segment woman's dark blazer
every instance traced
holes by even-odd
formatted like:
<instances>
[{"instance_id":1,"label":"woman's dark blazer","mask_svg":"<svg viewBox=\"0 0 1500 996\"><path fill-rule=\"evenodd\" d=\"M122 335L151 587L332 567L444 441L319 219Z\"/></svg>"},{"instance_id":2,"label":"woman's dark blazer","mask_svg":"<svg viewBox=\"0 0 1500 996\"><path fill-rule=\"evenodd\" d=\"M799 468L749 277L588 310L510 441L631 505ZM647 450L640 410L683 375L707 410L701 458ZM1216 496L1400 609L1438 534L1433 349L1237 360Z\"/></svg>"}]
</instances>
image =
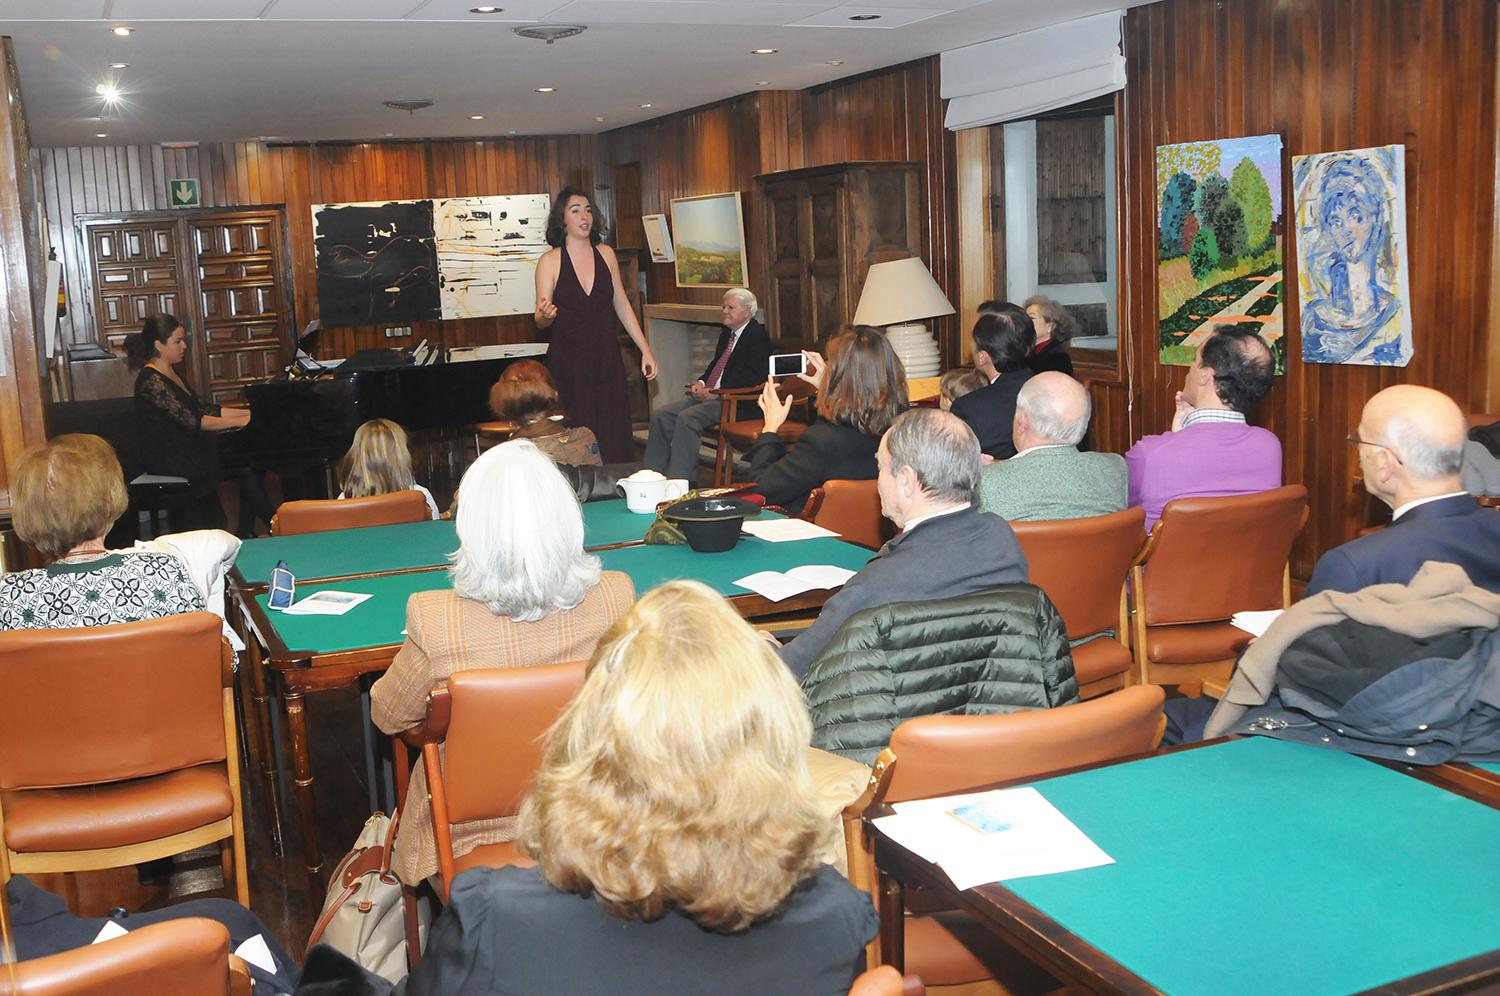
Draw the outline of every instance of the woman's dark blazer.
<instances>
[{"instance_id":1,"label":"woman's dark blazer","mask_svg":"<svg viewBox=\"0 0 1500 996\"><path fill-rule=\"evenodd\" d=\"M794 515L800 513L811 490L835 479L870 480L877 477L876 453L880 437L865 434L854 428L829 422L816 422L809 427L789 453L783 441L774 433L762 433L751 446L745 457L750 466L747 479L757 483L756 491L764 496L768 503L782 506Z\"/></svg>"}]
</instances>

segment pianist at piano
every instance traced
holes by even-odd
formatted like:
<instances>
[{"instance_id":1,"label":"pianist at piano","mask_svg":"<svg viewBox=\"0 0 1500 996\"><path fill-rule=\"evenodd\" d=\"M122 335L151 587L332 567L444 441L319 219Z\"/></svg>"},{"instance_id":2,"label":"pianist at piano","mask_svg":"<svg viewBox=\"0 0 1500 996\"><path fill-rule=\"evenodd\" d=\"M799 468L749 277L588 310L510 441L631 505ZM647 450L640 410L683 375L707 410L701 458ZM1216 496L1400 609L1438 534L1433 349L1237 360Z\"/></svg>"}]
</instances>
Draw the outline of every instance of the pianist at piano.
<instances>
[{"instance_id":1,"label":"pianist at piano","mask_svg":"<svg viewBox=\"0 0 1500 996\"><path fill-rule=\"evenodd\" d=\"M129 366L139 369L134 392L137 426L145 472L152 475L187 478L190 497L183 510L188 520L178 527L197 528L221 528L226 520L218 496L218 485L226 477L220 465L215 434L245 427L252 420L249 409L223 407L200 400L174 369L187 357L187 329L173 315L155 314L147 318L141 331L125 340ZM239 536L252 536L256 518L268 524L273 512L258 473L245 466L234 473L240 489Z\"/></svg>"}]
</instances>

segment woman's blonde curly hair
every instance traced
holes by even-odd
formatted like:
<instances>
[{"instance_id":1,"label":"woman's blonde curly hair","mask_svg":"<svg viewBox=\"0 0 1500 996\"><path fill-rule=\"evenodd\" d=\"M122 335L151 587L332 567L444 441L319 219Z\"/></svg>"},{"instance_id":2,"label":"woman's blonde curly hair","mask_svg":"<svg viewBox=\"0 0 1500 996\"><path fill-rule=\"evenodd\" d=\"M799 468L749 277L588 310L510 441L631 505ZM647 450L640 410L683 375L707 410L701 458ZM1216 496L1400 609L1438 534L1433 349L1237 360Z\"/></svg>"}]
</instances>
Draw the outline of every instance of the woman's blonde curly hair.
<instances>
[{"instance_id":1,"label":"woman's blonde curly hair","mask_svg":"<svg viewBox=\"0 0 1500 996\"><path fill-rule=\"evenodd\" d=\"M555 888L583 896L594 895L616 917L652 921L675 907L709 930L737 932L780 910L797 884L818 869L817 854L835 828L819 814L806 762L811 723L798 685L774 651L712 590L697 582L677 581L652 589L610 629L598 646L583 687L554 725L535 784L520 813L519 842Z\"/></svg>"}]
</instances>

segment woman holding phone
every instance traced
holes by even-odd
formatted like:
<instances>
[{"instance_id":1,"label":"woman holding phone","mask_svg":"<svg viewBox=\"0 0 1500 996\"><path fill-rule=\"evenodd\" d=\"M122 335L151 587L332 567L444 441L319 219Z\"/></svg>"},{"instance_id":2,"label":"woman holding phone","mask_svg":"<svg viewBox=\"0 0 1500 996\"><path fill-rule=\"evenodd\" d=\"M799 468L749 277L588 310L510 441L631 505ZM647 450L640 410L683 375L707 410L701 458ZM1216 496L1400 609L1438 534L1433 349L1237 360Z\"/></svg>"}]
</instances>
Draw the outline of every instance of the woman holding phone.
<instances>
[{"instance_id":1,"label":"woman holding phone","mask_svg":"<svg viewBox=\"0 0 1500 996\"><path fill-rule=\"evenodd\" d=\"M777 433L787 419L792 399L779 396L774 378L768 381L758 402L764 415L764 429L747 452L748 474L768 503L783 506L794 515L800 512L811 490L833 479L872 480L877 476L876 453L881 435L908 406L905 371L883 332L871 326L859 326L830 340L827 360L815 352L804 352L808 372L796 375L817 388L816 421L807 429L790 453Z\"/></svg>"}]
</instances>

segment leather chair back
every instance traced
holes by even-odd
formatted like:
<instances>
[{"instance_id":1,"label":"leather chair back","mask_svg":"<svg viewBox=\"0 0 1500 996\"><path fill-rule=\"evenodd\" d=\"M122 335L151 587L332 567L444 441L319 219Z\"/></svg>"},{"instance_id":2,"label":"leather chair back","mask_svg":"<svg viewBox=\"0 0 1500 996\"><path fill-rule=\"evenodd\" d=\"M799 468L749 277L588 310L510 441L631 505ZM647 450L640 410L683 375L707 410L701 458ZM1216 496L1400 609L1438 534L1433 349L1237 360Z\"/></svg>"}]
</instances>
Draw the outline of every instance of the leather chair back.
<instances>
[{"instance_id":1,"label":"leather chair back","mask_svg":"<svg viewBox=\"0 0 1500 996\"><path fill-rule=\"evenodd\" d=\"M93 996L103 992L116 996L154 996L163 992L211 996L250 991L248 972L231 970L229 951L230 933L221 923L203 918L181 918L132 929L125 936L0 968L0 996Z\"/></svg>"},{"instance_id":2,"label":"leather chair back","mask_svg":"<svg viewBox=\"0 0 1500 996\"><path fill-rule=\"evenodd\" d=\"M876 480L844 480L836 479L825 482L821 489L821 498L816 500L810 495L803 516L815 524L839 533L847 541L877 550L897 532L895 525L882 514Z\"/></svg>"},{"instance_id":3,"label":"leather chair back","mask_svg":"<svg viewBox=\"0 0 1500 996\"><path fill-rule=\"evenodd\" d=\"M1142 551L1146 582L1135 596L1146 625L1151 626L1226 620L1238 611L1284 608L1285 572L1293 543L1307 515L1307 489L1301 485L1289 485L1269 491L1245 496L1179 499L1168 503Z\"/></svg>"},{"instance_id":4,"label":"leather chair back","mask_svg":"<svg viewBox=\"0 0 1500 996\"><path fill-rule=\"evenodd\" d=\"M989 716L928 716L902 722L891 737L890 750L896 759L879 801L888 803L965 791L996 782L1039 775L1153 750L1156 743L1165 695L1161 686L1140 684L1085 702L1048 709Z\"/></svg>"},{"instance_id":5,"label":"leather chair back","mask_svg":"<svg viewBox=\"0 0 1500 996\"><path fill-rule=\"evenodd\" d=\"M1114 514L1069 520L1012 523L1012 528L1027 558L1030 581L1045 591L1063 618L1070 640L1120 627L1121 594L1131 566L1144 541L1144 510L1138 506Z\"/></svg>"},{"instance_id":6,"label":"leather chair back","mask_svg":"<svg viewBox=\"0 0 1500 996\"><path fill-rule=\"evenodd\" d=\"M586 665L585 661L532 667L462 671L451 676L446 687L449 711L444 753L443 779L451 824L516 814L541 760L546 732L583 683Z\"/></svg>"},{"instance_id":7,"label":"leather chair back","mask_svg":"<svg viewBox=\"0 0 1500 996\"><path fill-rule=\"evenodd\" d=\"M0 661L4 662L4 692L0 696L0 787L6 790L76 786L141 777L225 759L223 648L220 617L206 611L132 623L75 629L0 631ZM222 665L205 667L205 659Z\"/></svg>"},{"instance_id":8,"label":"leather chair back","mask_svg":"<svg viewBox=\"0 0 1500 996\"><path fill-rule=\"evenodd\" d=\"M272 533L279 536L361 527L418 522L430 519L430 512L424 494L413 489L381 495L349 499L285 501L278 509L272 523Z\"/></svg>"},{"instance_id":9,"label":"leather chair back","mask_svg":"<svg viewBox=\"0 0 1500 996\"><path fill-rule=\"evenodd\" d=\"M863 972L856 978L848 991L848 996L925 996L926 988L921 979L915 976L904 976L888 964Z\"/></svg>"}]
</instances>

